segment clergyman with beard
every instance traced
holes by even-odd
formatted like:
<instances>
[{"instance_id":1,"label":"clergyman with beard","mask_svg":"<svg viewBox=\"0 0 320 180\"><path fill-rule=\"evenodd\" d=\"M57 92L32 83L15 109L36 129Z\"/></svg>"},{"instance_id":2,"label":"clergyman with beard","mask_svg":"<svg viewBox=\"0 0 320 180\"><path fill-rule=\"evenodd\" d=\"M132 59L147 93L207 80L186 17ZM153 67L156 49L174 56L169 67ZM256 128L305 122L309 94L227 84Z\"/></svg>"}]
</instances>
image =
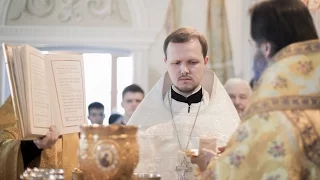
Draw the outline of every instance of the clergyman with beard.
<instances>
[{"instance_id":1,"label":"clergyman with beard","mask_svg":"<svg viewBox=\"0 0 320 180\"><path fill-rule=\"evenodd\" d=\"M198 179L247 179L302 179L320 179L320 123L319 119L320 113L320 42L310 13L304 3L299 0L268 0L257 3L250 11L251 23L251 34L258 56L265 57L255 59L255 74L260 76L254 93L244 115L244 121L239 127L220 156L215 156L213 152L208 151L197 158L193 158L192 162L197 164L202 171Z\"/></svg>"}]
</instances>

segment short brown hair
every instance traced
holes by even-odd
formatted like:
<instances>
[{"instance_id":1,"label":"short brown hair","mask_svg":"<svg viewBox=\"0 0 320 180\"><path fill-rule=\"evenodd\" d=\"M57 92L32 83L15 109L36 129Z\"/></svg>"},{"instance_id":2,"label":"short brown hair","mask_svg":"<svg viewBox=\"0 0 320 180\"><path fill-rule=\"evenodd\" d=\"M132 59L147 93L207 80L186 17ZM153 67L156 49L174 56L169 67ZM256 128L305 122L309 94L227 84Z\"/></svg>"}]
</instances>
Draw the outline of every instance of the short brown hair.
<instances>
[{"instance_id":1,"label":"short brown hair","mask_svg":"<svg viewBox=\"0 0 320 180\"><path fill-rule=\"evenodd\" d=\"M208 44L204 36L205 35L203 35L193 28L185 27L177 29L173 32L165 39L163 47L164 52L166 59L167 57L167 48L170 42L177 43L185 43L191 41L189 40L197 39L200 43L202 48L202 52L204 59L207 55L208 49Z\"/></svg>"},{"instance_id":2,"label":"short brown hair","mask_svg":"<svg viewBox=\"0 0 320 180\"><path fill-rule=\"evenodd\" d=\"M124 97L127 92L137 93L141 93L144 97L144 92L141 87L135 84L133 84L128 86L123 90L122 94L122 98Z\"/></svg>"}]
</instances>

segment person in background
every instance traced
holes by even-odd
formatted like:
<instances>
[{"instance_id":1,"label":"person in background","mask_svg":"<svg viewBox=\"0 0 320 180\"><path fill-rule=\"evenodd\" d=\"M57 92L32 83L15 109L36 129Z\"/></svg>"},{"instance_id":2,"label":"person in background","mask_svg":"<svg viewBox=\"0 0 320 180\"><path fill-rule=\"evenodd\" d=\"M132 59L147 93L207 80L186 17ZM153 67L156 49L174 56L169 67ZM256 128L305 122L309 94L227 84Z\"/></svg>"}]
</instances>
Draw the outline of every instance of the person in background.
<instances>
[{"instance_id":1,"label":"person in background","mask_svg":"<svg viewBox=\"0 0 320 180\"><path fill-rule=\"evenodd\" d=\"M103 104L102 104L98 102L95 102L91 103L88 107L88 111L89 115L88 118L91 122L91 124L97 124L102 125L103 123L103 121L105 117L104 111L104 107Z\"/></svg>"},{"instance_id":2,"label":"person in background","mask_svg":"<svg viewBox=\"0 0 320 180\"><path fill-rule=\"evenodd\" d=\"M144 92L141 87L135 84L133 84L128 86L123 90L122 95L122 102L121 104L125 111L123 122L124 124L128 124L127 123L136 109L143 99L144 97Z\"/></svg>"},{"instance_id":3,"label":"person in background","mask_svg":"<svg viewBox=\"0 0 320 180\"><path fill-rule=\"evenodd\" d=\"M233 103L236 108L239 115L241 117L249 101L252 91L250 86L248 82L242 79L236 78L232 78L228 79L224 86L231 99Z\"/></svg>"},{"instance_id":4,"label":"person in background","mask_svg":"<svg viewBox=\"0 0 320 180\"><path fill-rule=\"evenodd\" d=\"M124 125L126 124L123 122L123 116L119 114L112 114L109 118L109 125L113 124Z\"/></svg>"}]
</instances>

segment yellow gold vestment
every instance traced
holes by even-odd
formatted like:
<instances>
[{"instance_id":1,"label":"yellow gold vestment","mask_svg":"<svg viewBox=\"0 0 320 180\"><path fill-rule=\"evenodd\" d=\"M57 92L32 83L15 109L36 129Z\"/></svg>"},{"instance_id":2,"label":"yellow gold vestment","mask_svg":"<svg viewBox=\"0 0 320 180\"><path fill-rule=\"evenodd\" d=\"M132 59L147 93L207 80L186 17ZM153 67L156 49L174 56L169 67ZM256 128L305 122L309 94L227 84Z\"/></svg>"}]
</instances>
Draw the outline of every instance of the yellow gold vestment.
<instances>
[{"instance_id":1,"label":"yellow gold vestment","mask_svg":"<svg viewBox=\"0 0 320 180\"><path fill-rule=\"evenodd\" d=\"M5 125L0 123L0 179L19 179L20 174L24 171L23 158L20 150L20 146L19 133L15 119L16 119L14 114L12 101L11 96L0 109L0 116L1 122L6 122ZM71 179L71 173L72 169L78 167L77 151L79 146L78 133L73 134L63 135L56 143L52 148L48 149L42 151L39 159L35 159L31 164L41 168L63 168L65 172L65 179Z\"/></svg>"},{"instance_id":2,"label":"yellow gold vestment","mask_svg":"<svg viewBox=\"0 0 320 180\"><path fill-rule=\"evenodd\" d=\"M267 68L263 74L252 97L251 102L247 108L244 117L244 121L239 127L230 140L223 155L216 160L212 160L208 166L206 171L199 174L198 179L247 179L288 179L293 180L320 179L320 68L320 40L314 40L305 42L293 44L283 49L274 56L272 65Z\"/></svg>"}]
</instances>

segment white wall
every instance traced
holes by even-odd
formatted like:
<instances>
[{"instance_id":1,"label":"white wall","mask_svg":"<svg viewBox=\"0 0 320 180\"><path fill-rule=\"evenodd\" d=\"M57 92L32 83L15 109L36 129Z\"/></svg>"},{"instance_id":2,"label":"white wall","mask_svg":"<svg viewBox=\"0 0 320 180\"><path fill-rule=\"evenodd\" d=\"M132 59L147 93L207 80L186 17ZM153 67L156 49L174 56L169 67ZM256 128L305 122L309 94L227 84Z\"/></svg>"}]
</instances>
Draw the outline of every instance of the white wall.
<instances>
[{"instance_id":1,"label":"white wall","mask_svg":"<svg viewBox=\"0 0 320 180\"><path fill-rule=\"evenodd\" d=\"M165 65L163 61L164 57L162 48L163 42L166 37L164 26L169 0L127 0L129 8L132 12L126 14L131 14L132 27L119 25L120 29L111 28L107 26L103 27L100 25L94 26L90 20L90 26L86 26L86 19L90 14L84 13L83 21L71 23L65 22L61 23L55 20L56 26L51 28L43 19L39 20L39 25L46 23L42 26L37 26L37 18L29 16L23 18L32 18L35 25L15 26L11 25L19 22L12 22L5 24L6 9L3 9L10 0L4 0L0 2L0 14L2 17L0 20L0 41L12 40L17 43L42 44L45 42L50 42L55 45L89 44L98 47L105 47L110 45L115 48L119 48L123 47L133 51L136 61L135 67L136 71L134 75L136 82L141 83L146 92L153 86L166 70ZM233 55L235 75L249 80L251 76L250 65L251 52L246 44L248 37L247 29L248 23L246 18L248 5L251 0L226 0L226 9L229 22L229 30ZM183 0L182 7L181 26L192 26L204 33L206 29L207 11L207 6L208 0L203 0L199 1L193 0ZM0 88L5 83L2 76L0 79ZM117 30L121 37L115 36ZM3 73L3 67L0 67L0 73ZM60 0L56 0L56 3L65 2ZM91 31L94 30L94 33L86 33L86 31ZM60 28L57 30L51 30L54 28ZM116 25L120 23L112 22ZM4 66L3 61L0 65ZM2 100L0 95L0 104ZM18 3L20 7L22 3ZM85 10L84 6L81 10ZM71 18L70 21L75 20Z\"/></svg>"},{"instance_id":2,"label":"white wall","mask_svg":"<svg viewBox=\"0 0 320 180\"><path fill-rule=\"evenodd\" d=\"M243 0L239 1L231 0L226 0L226 8L228 19L229 28L232 50L233 58L235 75L236 77L243 78L248 80L251 78L250 67L251 67L250 60L250 56L249 45L248 41L249 37L249 25L247 13L248 6L247 2L251 0Z\"/></svg>"},{"instance_id":3,"label":"white wall","mask_svg":"<svg viewBox=\"0 0 320 180\"><path fill-rule=\"evenodd\" d=\"M156 35L159 30L156 28L149 28L148 23L148 17L144 4L144 0L112 0L112 4L120 2L130 16L129 23L125 24L114 21L118 20L117 11L121 11L121 7L113 9L114 7L106 1L98 7L90 8L90 4L95 2L90 0L86 3L75 1L54 0L48 1L40 1L36 4L31 0L22 1L0 0L0 43L4 42L12 44L29 44L37 48L50 47L67 49L71 48L80 49L91 49L106 52L109 50L118 50L131 51L135 61L134 82L139 84L147 91L149 88L148 81L149 77L148 58L148 49L155 40ZM5 82L5 77L1 75L0 80L1 89L0 94L0 104L4 101L4 96L5 92L3 86L9 87ZM0 57L0 73L3 73L4 64L3 57ZM22 24L21 19L29 19L30 24ZM112 28L107 25L112 20ZM61 15L67 18L60 18ZM49 7L50 11L46 11Z\"/></svg>"},{"instance_id":4,"label":"white wall","mask_svg":"<svg viewBox=\"0 0 320 180\"><path fill-rule=\"evenodd\" d=\"M151 89L153 85L157 82L161 75L165 73L166 69L164 62L164 56L162 48L163 43L166 37L166 34L164 28L163 29L166 18L166 14L167 8L169 4L169 0L144 0L145 5L149 19L148 18L148 23L150 28L155 28L158 30L158 34L156 36L155 40L151 45L149 48L148 53L148 58L149 78L148 83L149 85L149 89Z\"/></svg>"},{"instance_id":5,"label":"white wall","mask_svg":"<svg viewBox=\"0 0 320 180\"><path fill-rule=\"evenodd\" d=\"M0 81L0 107L4 101L10 94L10 89L8 85L8 78L6 72L5 63L4 65L3 54L1 50L0 53L0 78L1 76Z\"/></svg>"},{"instance_id":6,"label":"white wall","mask_svg":"<svg viewBox=\"0 0 320 180\"><path fill-rule=\"evenodd\" d=\"M0 0L0 39L9 39L8 34L14 38L15 42L19 42L19 38L23 38L22 43L31 43L39 44L43 39L47 42L52 42L56 45L59 44L70 45L70 42L76 42L79 44L84 44L89 41L94 42L94 46L102 47L111 44L116 48L122 48L131 49L134 53L136 61L135 66L136 71L134 75L135 83L140 83L147 92L153 86L166 70L163 60L164 56L162 48L163 42L167 35L164 29L165 18L168 5L170 0L116 0L118 1L127 2L130 12L125 15L131 14L132 27L127 27L127 24L119 24L113 20L113 25L117 25L128 28L118 30L108 26L102 27L101 25L93 26L102 29L94 29L93 33L98 35L89 37L87 33L82 33L77 25L71 32L70 29L63 29L63 26L70 28L68 22L58 23L59 28L62 28L59 34L63 34L66 40L53 37L54 32L38 30L38 27L29 26L25 29L13 28L2 28L5 24L6 15L8 14L4 8L11 0ZM248 42L249 36L249 24L248 9L252 2L257 0L226 0L226 7L233 58L235 76L249 80L251 77L252 55L251 48ZM192 26L204 33L206 29L207 11L207 6L208 0L182 0L181 26ZM7 93L8 89L7 87L4 93L3 88L5 83L4 78L4 63L0 61L0 89L0 104L2 95ZM312 12L319 31L320 33L320 13ZM115 37L113 33L117 31L124 37ZM57 3L66 2L61 0L56 0ZM22 1L16 1L20 7ZM85 25L87 24L78 22L78 25ZM103 38L96 37L101 33ZM91 18L90 20L90 28L92 27ZM41 23L47 23L42 20ZM75 31L75 36L72 31ZM44 25L48 26L48 23Z\"/></svg>"}]
</instances>

